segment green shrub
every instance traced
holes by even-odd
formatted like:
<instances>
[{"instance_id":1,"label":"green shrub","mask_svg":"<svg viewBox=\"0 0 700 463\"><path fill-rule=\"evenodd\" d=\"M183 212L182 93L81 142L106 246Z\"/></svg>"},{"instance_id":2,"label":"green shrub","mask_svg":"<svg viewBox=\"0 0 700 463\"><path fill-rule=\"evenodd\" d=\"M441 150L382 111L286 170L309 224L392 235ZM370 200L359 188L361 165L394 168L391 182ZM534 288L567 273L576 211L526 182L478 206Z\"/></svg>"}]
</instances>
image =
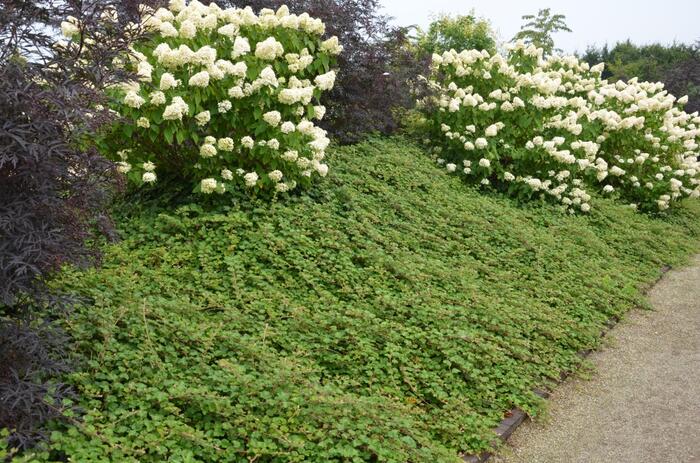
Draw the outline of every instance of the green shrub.
<instances>
[{"instance_id":1,"label":"green shrub","mask_svg":"<svg viewBox=\"0 0 700 463\"><path fill-rule=\"evenodd\" d=\"M450 172L458 171L482 185L497 187L518 198L549 197L570 211L589 211L591 195L585 189L592 187L643 210L665 210L684 197L698 197L700 193L700 164L697 160L700 135L700 118L697 114L689 115L680 109L688 98L677 99L663 90L663 84L636 81L609 83L600 79L602 65L591 67L573 57L555 56L542 60L542 50L520 42L514 45L506 57L476 50L447 52L433 57L434 76L429 83L436 95L422 101L423 109L431 124L432 143L441 161Z\"/></svg>"},{"instance_id":2,"label":"green shrub","mask_svg":"<svg viewBox=\"0 0 700 463\"><path fill-rule=\"evenodd\" d=\"M341 70L333 90L322 95L321 102L328 107L327 114L319 124L322 128L328 130L334 140L344 144L353 143L373 133L391 134L397 130L398 124L393 112L394 108L411 108L415 100L410 96L410 83L427 68L426 60L416 60L411 51L404 28L392 25L392 18L383 13L381 0L220 0L221 5L241 7L250 6L256 11L266 8L278 9L281 5L287 5L291 12L299 14L306 12L324 22L328 35L338 36L344 50L338 57L338 65Z\"/></svg>"},{"instance_id":3,"label":"green shrub","mask_svg":"<svg viewBox=\"0 0 700 463\"><path fill-rule=\"evenodd\" d=\"M475 192L457 178L438 171L422 151L401 140L374 140L331 152L335 174L308 194L271 204L256 200L240 208L223 207L209 212L197 204L179 207L125 204L117 222L124 241L106 248L102 269L82 271L68 268L56 284L85 296L91 303L67 322L83 369L68 377L79 393L82 425L57 427L50 450L56 459L77 461L330 462L458 462L461 451L478 451L491 446L493 428L513 405L537 414L541 400L531 391L580 363L577 351L595 346L606 320L644 302L637 289L655 278L662 264L675 264L696 249L700 232L699 209L678 210L664 223L602 199L592 214L567 216L550 207L520 207L506 197ZM48 453L32 461L52 460Z\"/></svg>"},{"instance_id":4,"label":"green shrub","mask_svg":"<svg viewBox=\"0 0 700 463\"><path fill-rule=\"evenodd\" d=\"M322 42L324 23L307 15L290 15L285 6L276 11L264 10L257 17L250 8L221 10L215 3L205 6L195 0L185 6L184 1L172 1L169 9L144 10L143 22L157 32L151 40L136 44L133 53L124 65L138 72L141 81L120 87L114 107L126 120L104 139L105 153L119 162L119 169L137 183L154 183L160 175L191 183L195 191L205 194L223 193L242 187L269 192L282 192L310 185L313 174L326 175L328 167L323 161L329 140L325 132L310 121L324 117L325 108L317 103L322 92L332 89L335 81L334 58L342 49L335 37Z\"/></svg>"}]
</instances>

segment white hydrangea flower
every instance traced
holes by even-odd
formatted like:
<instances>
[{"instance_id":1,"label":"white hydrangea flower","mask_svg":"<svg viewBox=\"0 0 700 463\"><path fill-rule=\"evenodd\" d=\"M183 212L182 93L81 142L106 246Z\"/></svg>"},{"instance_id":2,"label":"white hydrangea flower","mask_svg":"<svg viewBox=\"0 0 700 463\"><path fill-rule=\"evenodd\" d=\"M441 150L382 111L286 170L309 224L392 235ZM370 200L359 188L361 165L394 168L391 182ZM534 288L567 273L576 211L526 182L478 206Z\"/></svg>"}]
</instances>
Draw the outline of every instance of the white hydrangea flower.
<instances>
[{"instance_id":1,"label":"white hydrangea flower","mask_svg":"<svg viewBox=\"0 0 700 463\"><path fill-rule=\"evenodd\" d=\"M452 163L448 163L447 165L446 163L446 168L447 172L451 173L456 171L456 164Z\"/></svg>"},{"instance_id":2,"label":"white hydrangea flower","mask_svg":"<svg viewBox=\"0 0 700 463\"><path fill-rule=\"evenodd\" d=\"M253 148L255 143L252 137L248 136L244 136L241 140L241 144L246 148L251 149Z\"/></svg>"},{"instance_id":3,"label":"white hydrangea flower","mask_svg":"<svg viewBox=\"0 0 700 463\"><path fill-rule=\"evenodd\" d=\"M155 170L156 167L154 163L150 161L146 161L148 162L144 162L142 165L143 170L147 172L151 172Z\"/></svg>"},{"instance_id":4,"label":"white hydrangea flower","mask_svg":"<svg viewBox=\"0 0 700 463\"><path fill-rule=\"evenodd\" d=\"M227 180L229 181L233 179L233 172L228 169L222 169L221 173L221 177L225 180Z\"/></svg>"},{"instance_id":5,"label":"white hydrangea flower","mask_svg":"<svg viewBox=\"0 0 700 463\"><path fill-rule=\"evenodd\" d=\"M222 100L224 101L219 102L217 106L219 113L225 113L229 111L232 107L232 105L231 101L227 100Z\"/></svg>"},{"instance_id":6,"label":"white hydrangea flower","mask_svg":"<svg viewBox=\"0 0 700 463\"><path fill-rule=\"evenodd\" d=\"M279 182L281 181L283 177L283 173L282 172L278 170L274 170L269 173L268 176L273 182Z\"/></svg>"},{"instance_id":7,"label":"white hydrangea flower","mask_svg":"<svg viewBox=\"0 0 700 463\"><path fill-rule=\"evenodd\" d=\"M274 37L269 37L263 41L256 44L255 55L258 58L263 60L270 61L274 60L284 54L284 49L281 43L277 41Z\"/></svg>"},{"instance_id":8,"label":"white hydrangea flower","mask_svg":"<svg viewBox=\"0 0 700 463\"><path fill-rule=\"evenodd\" d=\"M340 45L339 40L337 36L334 36L321 43L320 50L328 53L332 55L337 55L341 53L343 49L342 45Z\"/></svg>"},{"instance_id":9,"label":"white hydrangea flower","mask_svg":"<svg viewBox=\"0 0 700 463\"><path fill-rule=\"evenodd\" d=\"M186 5L186 4L185 0L170 0L169 3L169 10L174 13L180 12L181 11L185 9Z\"/></svg>"},{"instance_id":10,"label":"white hydrangea flower","mask_svg":"<svg viewBox=\"0 0 700 463\"><path fill-rule=\"evenodd\" d=\"M159 106L165 104L167 100L164 93L160 91L154 91L149 95L150 99L150 103L155 106Z\"/></svg>"},{"instance_id":11,"label":"white hydrangea flower","mask_svg":"<svg viewBox=\"0 0 700 463\"><path fill-rule=\"evenodd\" d=\"M235 38L233 48L231 56L234 59L240 58L239 57L249 53L251 51L251 47L248 39L244 37L239 36Z\"/></svg>"},{"instance_id":12,"label":"white hydrangea flower","mask_svg":"<svg viewBox=\"0 0 700 463\"><path fill-rule=\"evenodd\" d=\"M153 172L145 172L142 176L142 182L145 183L154 183L157 179L157 175Z\"/></svg>"},{"instance_id":13,"label":"white hydrangea flower","mask_svg":"<svg viewBox=\"0 0 700 463\"><path fill-rule=\"evenodd\" d=\"M180 24L179 37L186 39L191 39L195 37L197 33L197 27L195 23L188 19L181 22Z\"/></svg>"},{"instance_id":14,"label":"white hydrangea flower","mask_svg":"<svg viewBox=\"0 0 700 463\"><path fill-rule=\"evenodd\" d=\"M286 161L291 162L295 162L298 158L298 152L295 150L288 150L280 157Z\"/></svg>"},{"instance_id":15,"label":"white hydrangea flower","mask_svg":"<svg viewBox=\"0 0 700 463\"><path fill-rule=\"evenodd\" d=\"M146 61L142 61L138 63L137 70L137 74L140 80L147 82L151 82L152 76L153 66Z\"/></svg>"},{"instance_id":16,"label":"white hydrangea flower","mask_svg":"<svg viewBox=\"0 0 700 463\"><path fill-rule=\"evenodd\" d=\"M270 111L264 114L263 115L263 120L269 124L270 125L274 127L278 126L281 121L281 113L278 111Z\"/></svg>"},{"instance_id":17,"label":"white hydrangea flower","mask_svg":"<svg viewBox=\"0 0 700 463\"><path fill-rule=\"evenodd\" d=\"M497 135L498 133L498 126L495 124L493 124L486 128L485 132L485 136L488 137L493 137Z\"/></svg>"},{"instance_id":18,"label":"white hydrangea flower","mask_svg":"<svg viewBox=\"0 0 700 463\"><path fill-rule=\"evenodd\" d=\"M178 32L171 22L161 22L159 29L160 31L161 36L165 38L172 37L176 37L178 36Z\"/></svg>"},{"instance_id":19,"label":"white hydrangea flower","mask_svg":"<svg viewBox=\"0 0 700 463\"><path fill-rule=\"evenodd\" d=\"M268 66L262 70L259 76L258 80L264 85L274 87L278 87L279 83L274 71L271 66Z\"/></svg>"},{"instance_id":20,"label":"white hydrangea flower","mask_svg":"<svg viewBox=\"0 0 700 463\"><path fill-rule=\"evenodd\" d=\"M219 150L229 152L233 151L234 147L234 142L232 138L228 137L223 137L225 138L220 138L217 143L217 146Z\"/></svg>"},{"instance_id":21,"label":"white hydrangea flower","mask_svg":"<svg viewBox=\"0 0 700 463\"><path fill-rule=\"evenodd\" d=\"M334 71L329 72L318 76L313 80L319 89L325 91L330 90L334 87L336 75Z\"/></svg>"},{"instance_id":22,"label":"white hydrangea flower","mask_svg":"<svg viewBox=\"0 0 700 463\"><path fill-rule=\"evenodd\" d=\"M485 158L481 158L479 161L479 166L486 168L489 168L491 165L490 160L489 160Z\"/></svg>"},{"instance_id":23,"label":"white hydrangea flower","mask_svg":"<svg viewBox=\"0 0 700 463\"><path fill-rule=\"evenodd\" d=\"M188 82L188 86L199 87L208 87L210 80L210 74L206 71L201 71L191 76Z\"/></svg>"},{"instance_id":24,"label":"white hydrangea flower","mask_svg":"<svg viewBox=\"0 0 700 463\"><path fill-rule=\"evenodd\" d=\"M202 180L200 184L201 192L205 194L210 194L217 190L217 181L213 178L207 178Z\"/></svg>"},{"instance_id":25,"label":"white hydrangea flower","mask_svg":"<svg viewBox=\"0 0 700 463\"><path fill-rule=\"evenodd\" d=\"M256 185L259 178L257 173L253 172L250 172L244 175L244 179L246 186L251 187L255 186Z\"/></svg>"},{"instance_id":26,"label":"white hydrangea flower","mask_svg":"<svg viewBox=\"0 0 700 463\"><path fill-rule=\"evenodd\" d=\"M145 128L150 128L150 121L145 117L140 117L136 122L138 127Z\"/></svg>"},{"instance_id":27,"label":"white hydrangea flower","mask_svg":"<svg viewBox=\"0 0 700 463\"><path fill-rule=\"evenodd\" d=\"M294 132L296 128L293 122L289 121L287 121L282 124L280 129L284 134L288 134Z\"/></svg>"},{"instance_id":28,"label":"white hydrangea flower","mask_svg":"<svg viewBox=\"0 0 700 463\"><path fill-rule=\"evenodd\" d=\"M316 170L321 177L326 177L328 173L329 169L328 165L324 164L318 164L315 168L316 168Z\"/></svg>"},{"instance_id":29,"label":"white hydrangea flower","mask_svg":"<svg viewBox=\"0 0 700 463\"><path fill-rule=\"evenodd\" d=\"M322 105L316 105L318 106L314 106L314 118L318 120L322 120L326 113L326 107Z\"/></svg>"},{"instance_id":30,"label":"white hydrangea flower","mask_svg":"<svg viewBox=\"0 0 700 463\"><path fill-rule=\"evenodd\" d=\"M200 156L204 158L210 158L216 156L217 152L217 151L216 147L212 144L204 143L200 148Z\"/></svg>"},{"instance_id":31,"label":"white hydrangea flower","mask_svg":"<svg viewBox=\"0 0 700 463\"><path fill-rule=\"evenodd\" d=\"M210 111L206 110L208 111L203 111L195 115L195 119L198 126L203 126L207 124L211 119L211 116Z\"/></svg>"},{"instance_id":32,"label":"white hydrangea flower","mask_svg":"<svg viewBox=\"0 0 700 463\"><path fill-rule=\"evenodd\" d=\"M266 146L274 150L278 150L280 148L280 144L278 140L273 138L274 139L271 139L266 142Z\"/></svg>"},{"instance_id":33,"label":"white hydrangea flower","mask_svg":"<svg viewBox=\"0 0 700 463\"><path fill-rule=\"evenodd\" d=\"M65 21L61 22L60 26L63 35L67 38L71 38L76 35L80 34L79 24L78 19L72 16L68 16Z\"/></svg>"},{"instance_id":34,"label":"white hydrangea flower","mask_svg":"<svg viewBox=\"0 0 700 463\"><path fill-rule=\"evenodd\" d=\"M221 35L231 38L235 37L239 32L239 28L237 25L233 24L226 24L218 29L217 32Z\"/></svg>"},{"instance_id":35,"label":"white hydrangea flower","mask_svg":"<svg viewBox=\"0 0 700 463\"><path fill-rule=\"evenodd\" d=\"M477 138L474 143L476 148L479 149L483 149L487 147L488 145L488 143L486 139L484 138Z\"/></svg>"},{"instance_id":36,"label":"white hydrangea flower","mask_svg":"<svg viewBox=\"0 0 700 463\"><path fill-rule=\"evenodd\" d=\"M194 54L190 59L191 62L205 66L209 66L213 65L216 61L217 53L216 49L212 48L211 46L205 45L197 50Z\"/></svg>"},{"instance_id":37,"label":"white hydrangea flower","mask_svg":"<svg viewBox=\"0 0 700 463\"><path fill-rule=\"evenodd\" d=\"M132 167L130 163L123 161L121 161L116 163L117 167L117 171L123 174L124 174L128 173L131 169Z\"/></svg>"},{"instance_id":38,"label":"white hydrangea flower","mask_svg":"<svg viewBox=\"0 0 700 463\"><path fill-rule=\"evenodd\" d=\"M176 88L180 83L180 81L175 79L174 75L167 72L162 74L159 87L161 91L165 91L172 88Z\"/></svg>"},{"instance_id":39,"label":"white hydrangea flower","mask_svg":"<svg viewBox=\"0 0 700 463\"><path fill-rule=\"evenodd\" d=\"M124 100L124 104L128 106L136 109L140 108L143 103L145 103L145 99L132 90L126 93Z\"/></svg>"},{"instance_id":40,"label":"white hydrangea flower","mask_svg":"<svg viewBox=\"0 0 700 463\"><path fill-rule=\"evenodd\" d=\"M229 89L228 92L229 97L237 99L243 98L245 95L242 88L240 86L236 86Z\"/></svg>"}]
</instances>

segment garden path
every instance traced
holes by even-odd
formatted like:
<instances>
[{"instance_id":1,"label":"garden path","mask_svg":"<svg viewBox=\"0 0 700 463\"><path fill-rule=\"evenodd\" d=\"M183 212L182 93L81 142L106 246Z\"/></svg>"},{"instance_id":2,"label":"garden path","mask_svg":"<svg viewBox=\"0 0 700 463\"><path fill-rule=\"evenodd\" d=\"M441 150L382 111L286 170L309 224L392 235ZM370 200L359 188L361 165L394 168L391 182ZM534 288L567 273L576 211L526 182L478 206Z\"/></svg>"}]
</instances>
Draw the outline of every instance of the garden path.
<instances>
[{"instance_id":1,"label":"garden path","mask_svg":"<svg viewBox=\"0 0 700 463\"><path fill-rule=\"evenodd\" d=\"M700 463L700 256L695 256L691 266L669 272L648 294L655 311L635 310L608 334L606 347L588 357L594 368L589 379L571 378L556 388L549 400L548 417L541 422L528 422L521 425L492 462L499 463Z\"/></svg>"}]
</instances>

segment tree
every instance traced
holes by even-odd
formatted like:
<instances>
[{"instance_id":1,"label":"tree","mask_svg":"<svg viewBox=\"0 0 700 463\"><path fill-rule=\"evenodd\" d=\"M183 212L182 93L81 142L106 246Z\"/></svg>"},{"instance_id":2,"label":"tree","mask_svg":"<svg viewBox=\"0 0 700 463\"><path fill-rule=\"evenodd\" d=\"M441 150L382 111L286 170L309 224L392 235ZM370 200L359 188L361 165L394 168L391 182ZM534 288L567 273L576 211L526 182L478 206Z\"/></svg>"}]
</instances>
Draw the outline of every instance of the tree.
<instances>
[{"instance_id":1,"label":"tree","mask_svg":"<svg viewBox=\"0 0 700 463\"><path fill-rule=\"evenodd\" d=\"M666 89L671 93L677 96L689 95L689 101L685 108L687 112L691 113L700 109L700 41L693 45L678 43L667 45L659 44L637 45L628 40L616 43L611 49L606 45L600 48L588 47L586 51L581 58L592 66L601 62L605 63L605 68L602 77L610 81L627 80L636 77L644 81L660 81L666 84Z\"/></svg>"},{"instance_id":2,"label":"tree","mask_svg":"<svg viewBox=\"0 0 700 463\"><path fill-rule=\"evenodd\" d=\"M531 15L526 15L522 16L523 20L527 21L521 28L521 30L514 36L513 41L518 40L523 40L527 43L530 43L544 50L544 54L548 55L554 52L561 52L561 50L554 48L554 41L552 35L560 31L572 32L565 22L565 15L557 14L552 14L550 8L540 9L537 16Z\"/></svg>"},{"instance_id":3,"label":"tree","mask_svg":"<svg viewBox=\"0 0 700 463\"><path fill-rule=\"evenodd\" d=\"M453 16L445 14L440 15L432 21L427 31L418 30L417 44L419 48L429 55L446 51L453 49L459 51L473 49L493 51L497 48L492 27L487 20L476 17L473 11L468 15L461 15Z\"/></svg>"}]
</instances>

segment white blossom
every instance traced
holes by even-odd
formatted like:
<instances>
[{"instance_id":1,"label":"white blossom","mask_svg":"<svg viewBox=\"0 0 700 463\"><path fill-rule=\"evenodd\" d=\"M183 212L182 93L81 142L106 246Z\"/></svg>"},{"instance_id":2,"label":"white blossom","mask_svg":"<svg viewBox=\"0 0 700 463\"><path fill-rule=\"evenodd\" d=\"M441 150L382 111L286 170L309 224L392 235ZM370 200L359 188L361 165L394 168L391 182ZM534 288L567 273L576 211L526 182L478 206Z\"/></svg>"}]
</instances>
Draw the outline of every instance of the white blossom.
<instances>
[{"instance_id":1,"label":"white blossom","mask_svg":"<svg viewBox=\"0 0 700 463\"><path fill-rule=\"evenodd\" d=\"M206 194L210 194L217 190L217 183L216 179L212 178L207 178L202 180L201 179L200 188L202 193Z\"/></svg>"}]
</instances>

